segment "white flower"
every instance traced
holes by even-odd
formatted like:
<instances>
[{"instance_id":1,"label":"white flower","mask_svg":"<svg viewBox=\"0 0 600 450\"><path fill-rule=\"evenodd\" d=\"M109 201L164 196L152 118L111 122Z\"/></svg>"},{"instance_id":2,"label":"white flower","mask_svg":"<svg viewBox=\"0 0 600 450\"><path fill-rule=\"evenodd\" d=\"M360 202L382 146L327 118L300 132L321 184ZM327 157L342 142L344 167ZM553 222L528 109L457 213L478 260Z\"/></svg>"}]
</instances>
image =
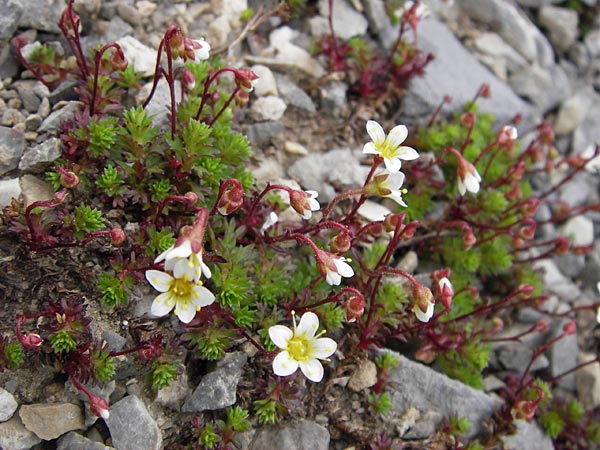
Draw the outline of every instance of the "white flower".
<instances>
[{"instance_id":1,"label":"white flower","mask_svg":"<svg viewBox=\"0 0 600 450\"><path fill-rule=\"evenodd\" d=\"M480 187L481 177L474 166L465 160L461 158L458 165L458 188L460 195L464 196L467 190L468 191L475 194L479 191Z\"/></svg>"},{"instance_id":2,"label":"white flower","mask_svg":"<svg viewBox=\"0 0 600 450\"><path fill-rule=\"evenodd\" d=\"M318 192L312 190L302 191L293 190L289 192L290 198L290 204L295 211L300 214L303 218L307 220L312 217L312 212L320 210L320 205L316 198L318 196Z\"/></svg>"},{"instance_id":3,"label":"white flower","mask_svg":"<svg viewBox=\"0 0 600 450\"><path fill-rule=\"evenodd\" d=\"M194 253L192 250L191 240L187 239L177 246L171 246L157 257L154 262L158 263L164 260L165 262L165 270L172 271L175 264L182 259L186 259L189 265L194 271L194 278L196 282L199 280L201 275L208 279L211 278L211 272L209 267L203 262L202 253Z\"/></svg>"},{"instance_id":4,"label":"white flower","mask_svg":"<svg viewBox=\"0 0 600 450\"><path fill-rule=\"evenodd\" d=\"M364 145L363 153L380 155L384 160L385 165L389 172L394 173L398 172L401 167L401 160L413 160L419 157L417 151L411 147L401 145L408 136L408 128L404 125L398 125L393 128L387 136L379 123L373 120L368 120L366 127L367 131L372 141Z\"/></svg>"},{"instance_id":5,"label":"white flower","mask_svg":"<svg viewBox=\"0 0 600 450\"><path fill-rule=\"evenodd\" d=\"M518 138L518 132L516 128L512 126L503 126L500 131L500 135L505 139L507 140L514 141Z\"/></svg>"},{"instance_id":6,"label":"white flower","mask_svg":"<svg viewBox=\"0 0 600 450\"><path fill-rule=\"evenodd\" d=\"M166 250L161 253L153 262L157 263L175 258L188 258L192 253L192 249L191 240L187 239L177 246L173 245Z\"/></svg>"},{"instance_id":7,"label":"white flower","mask_svg":"<svg viewBox=\"0 0 600 450\"><path fill-rule=\"evenodd\" d=\"M199 48L195 48L194 51L195 61L200 61L208 59L210 57L210 53L211 47L207 42L201 39L197 39L199 40L193 40L200 46Z\"/></svg>"},{"instance_id":8,"label":"white flower","mask_svg":"<svg viewBox=\"0 0 600 450\"><path fill-rule=\"evenodd\" d=\"M299 368L308 379L314 382L318 382L322 380L324 372L320 359L326 359L336 351L337 346L336 342L329 338L318 338L324 331L315 336L319 323L317 315L309 311L302 315L298 326L296 326L295 314L292 312L294 326L293 330L281 325L276 325L269 328L268 333L274 344L282 350L273 360L273 369L275 374L279 376L288 376L292 374Z\"/></svg>"},{"instance_id":9,"label":"white flower","mask_svg":"<svg viewBox=\"0 0 600 450\"><path fill-rule=\"evenodd\" d=\"M264 234L264 232L278 222L278 216L275 212L271 211L269 215L261 227L261 233Z\"/></svg>"},{"instance_id":10,"label":"white flower","mask_svg":"<svg viewBox=\"0 0 600 450\"><path fill-rule=\"evenodd\" d=\"M340 257L338 258L330 258L329 264L325 264L326 276L326 282L331 285L336 285L336 286L341 284L341 278L344 277L348 278L353 276L354 274L352 267L345 261L350 261L344 257Z\"/></svg>"},{"instance_id":11,"label":"white flower","mask_svg":"<svg viewBox=\"0 0 600 450\"><path fill-rule=\"evenodd\" d=\"M402 195L406 193L406 189L401 189L405 178L405 174L401 172L392 173L385 169L386 170L380 171L373 176L373 180L375 184L375 189L380 196L392 199L400 205L406 207L407 207L406 203L402 200Z\"/></svg>"},{"instance_id":12,"label":"white flower","mask_svg":"<svg viewBox=\"0 0 600 450\"><path fill-rule=\"evenodd\" d=\"M424 313L423 310L417 305L416 305L412 307L412 311L420 322L428 322L432 317L434 313L434 303L429 302L428 304L427 302L427 309Z\"/></svg>"},{"instance_id":13,"label":"white flower","mask_svg":"<svg viewBox=\"0 0 600 450\"><path fill-rule=\"evenodd\" d=\"M173 276L167 273L156 270L150 270L146 271L146 278L151 285L161 293L154 300L151 306L151 314L157 317L161 317L167 314L175 307L175 313L182 322L189 323L203 306L208 306L214 302L215 296L196 279L196 270L189 260L184 258L178 258L174 263L172 268Z\"/></svg>"}]
</instances>

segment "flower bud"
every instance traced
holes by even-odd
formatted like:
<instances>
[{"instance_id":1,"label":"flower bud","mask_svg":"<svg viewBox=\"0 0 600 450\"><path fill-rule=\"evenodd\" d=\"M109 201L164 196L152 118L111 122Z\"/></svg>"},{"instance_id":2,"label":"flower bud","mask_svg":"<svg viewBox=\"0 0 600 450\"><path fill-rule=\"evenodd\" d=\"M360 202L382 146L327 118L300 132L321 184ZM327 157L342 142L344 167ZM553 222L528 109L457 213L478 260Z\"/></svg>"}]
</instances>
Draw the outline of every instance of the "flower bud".
<instances>
[{"instance_id":1,"label":"flower bud","mask_svg":"<svg viewBox=\"0 0 600 450\"><path fill-rule=\"evenodd\" d=\"M233 179L228 179L221 183L219 191L219 197L217 203L217 210L223 215L229 215L241 207L244 202L244 195L243 188L239 180Z\"/></svg>"},{"instance_id":2,"label":"flower bud","mask_svg":"<svg viewBox=\"0 0 600 450\"><path fill-rule=\"evenodd\" d=\"M400 232L402 229L402 223L406 217L406 213L393 213L386 215L383 222L383 226L386 231L390 233L394 232L400 223Z\"/></svg>"},{"instance_id":3,"label":"flower bud","mask_svg":"<svg viewBox=\"0 0 600 450\"><path fill-rule=\"evenodd\" d=\"M113 228L110 233L112 243L117 246L121 245L125 242L126 238L125 232L120 228Z\"/></svg>"},{"instance_id":4,"label":"flower bud","mask_svg":"<svg viewBox=\"0 0 600 450\"><path fill-rule=\"evenodd\" d=\"M185 193L184 196L186 198L190 205L194 205L198 202L199 198L198 194L192 191L189 191Z\"/></svg>"},{"instance_id":5,"label":"flower bud","mask_svg":"<svg viewBox=\"0 0 600 450\"><path fill-rule=\"evenodd\" d=\"M494 334L500 332L504 327L504 323L502 319L498 317L493 317L492 320L492 329L490 330L490 334Z\"/></svg>"},{"instance_id":6,"label":"flower bud","mask_svg":"<svg viewBox=\"0 0 600 450\"><path fill-rule=\"evenodd\" d=\"M530 240L534 237L536 229L536 224L537 223L533 222L527 225L520 228L519 228L518 232L518 236L524 240Z\"/></svg>"},{"instance_id":7,"label":"flower bud","mask_svg":"<svg viewBox=\"0 0 600 450\"><path fill-rule=\"evenodd\" d=\"M536 411L537 403L529 401L521 400L516 403L511 410L511 414L514 419L525 420L531 420L534 416Z\"/></svg>"},{"instance_id":8,"label":"flower bud","mask_svg":"<svg viewBox=\"0 0 600 450\"><path fill-rule=\"evenodd\" d=\"M235 71L235 81L238 86L243 87L249 90L253 90L253 81L259 78L251 69L245 68L241 69Z\"/></svg>"},{"instance_id":9,"label":"flower bud","mask_svg":"<svg viewBox=\"0 0 600 450\"><path fill-rule=\"evenodd\" d=\"M363 295L352 295L344 304L344 308L346 315L346 322L354 322L358 320L363 316L364 312L364 306L365 304Z\"/></svg>"},{"instance_id":10,"label":"flower bud","mask_svg":"<svg viewBox=\"0 0 600 450\"><path fill-rule=\"evenodd\" d=\"M55 193L53 199L54 202L59 204L64 202L65 201L68 194L67 190L65 189L61 189L61 190Z\"/></svg>"},{"instance_id":11,"label":"flower bud","mask_svg":"<svg viewBox=\"0 0 600 450\"><path fill-rule=\"evenodd\" d=\"M193 90L196 86L196 82L195 78L193 74L189 69L185 69L183 72L182 77L182 83L185 89L189 91Z\"/></svg>"},{"instance_id":12,"label":"flower bud","mask_svg":"<svg viewBox=\"0 0 600 450\"><path fill-rule=\"evenodd\" d=\"M563 327L563 332L567 335L571 335L576 333L576 324L574 320L570 320L570 321L566 323Z\"/></svg>"},{"instance_id":13,"label":"flower bud","mask_svg":"<svg viewBox=\"0 0 600 450\"><path fill-rule=\"evenodd\" d=\"M466 112L460 116L460 122L463 127L468 128L472 128L475 124L476 116L474 113Z\"/></svg>"},{"instance_id":14,"label":"flower bud","mask_svg":"<svg viewBox=\"0 0 600 450\"><path fill-rule=\"evenodd\" d=\"M489 84L485 83L481 85L481 97L486 98L490 98L491 96L491 89Z\"/></svg>"},{"instance_id":15,"label":"flower bud","mask_svg":"<svg viewBox=\"0 0 600 450\"><path fill-rule=\"evenodd\" d=\"M37 349L42 345L44 341L39 334L35 333L27 332L22 336L20 337L19 341L23 347L29 350L33 350Z\"/></svg>"},{"instance_id":16,"label":"flower bud","mask_svg":"<svg viewBox=\"0 0 600 450\"><path fill-rule=\"evenodd\" d=\"M435 302L433 295L430 289L421 284L417 284L414 288L413 292L412 305L411 309L415 314L418 320L422 322L429 322L429 321L433 315Z\"/></svg>"},{"instance_id":17,"label":"flower bud","mask_svg":"<svg viewBox=\"0 0 600 450\"><path fill-rule=\"evenodd\" d=\"M526 200L525 200L521 208L524 215L528 217L533 217L535 214L540 204L540 200L536 198L530 198Z\"/></svg>"},{"instance_id":18,"label":"flower bud","mask_svg":"<svg viewBox=\"0 0 600 450\"><path fill-rule=\"evenodd\" d=\"M543 144L550 145L554 142L555 137L555 133L553 127L547 122L543 122L537 127L540 139Z\"/></svg>"},{"instance_id":19,"label":"flower bud","mask_svg":"<svg viewBox=\"0 0 600 450\"><path fill-rule=\"evenodd\" d=\"M497 140L500 145L512 145L518 137L518 133L516 128L512 126L504 126L500 129Z\"/></svg>"},{"instance_id":20,"label":"flower bud","mask_svg":"<svg viewBox=\"0 0 600 450\"><path fill-rule=\"evenodd\" d=\"M114 71L124 71L128 66L128 62L123 52L120 47L114 52L111 58L111 66Z\"/></svg>"},{"instance_id":21,"label":"flower bud","mask_svg":"<svg viewBox=\"0 0 600 450\"><path fill-rule=\"evenodd\" d=\"M342 232L333 237L330 241L329 244L330 249L333 253L342 254L346 253L351 247L351 240L350 236L346 233Z\"/></svg>"},{"instance_id":22,"label":"flower bud","mask_svg":"<svg viewBox=\"0 0 600 450\"><path fill-rule=\"evenodd\" d=\"M80 183L80 179L78 177L74 172L62 169L64 170L60 170L60 184L65 188L74 188Z\"/></svg>"},{"instance_id":23,"label":"flower bud","mask_svg":"<svg viewBox=\"0 0 600 450\"><path fill-rule=\"evenodd\" d=\"M445 309L448 310L451 308L453 296L454 296L454 290L452 285L448 278L444 277L444 278L440 279L437 285L437 296L440 300Z\"/></svg>"},{"instance_id":24,"label":"flower bud","mask_svg":"<svg viewBox=\"0 0 600 450\"><path fill-rule=\"evenodd\" d=\"M562 256L566 255L569 251L570 243L569 239L566 237L559 237L554 240L555 249L555 253Z\"/></svg>"},{"instance_id":25,"label":"flower bud","mask_svg":"<svg viewBox=\"0 0 600 450\"><path fill-rule=\"evenodd\" d=\"M434 349L429 345L420 348L416 351L414 355L415 359L426 364L430 364L435 360L437 355Z\"/></svg>"},{"instance_id":26,"label":"flower bud","mask_svg":"<svg viewBox=\"0 0 600 450\"><path fill-rule=\"evenodd\" d=\"M525 244L524 240L519 237L515 236L513 236L511 240L511 244L514 250L515 249L521 249L524 245Z\"/></svg>"},{"instance_id":27,"label":"flower bud","mask_svg":"<svg viewBox=\"0 0 600 450\"><path fill-rule=\"evenodd\" d=\"M110 409L108 403L102 398L93 394L89 393L88 392L88 396L90 401L90 411L95 415L105 420L109 419L109 411Z\"/></svg>"},{"instance_id":28,"label":"flower bud","mask_svg":"<svg viewBox=\"0 0 600 450\"><path fill-rule=\"evenodd\" d=\"M476 238L471 229L468 229L464 234L462 240L464 249L467 250L471 248L475 245L477 241Z\"/></svg>"},{"instance_id":29,"label":"flower bud","mask_svg":"<svg viewBox=\"0 0 600 450\"><path fill-rule=\"evenodd\" d=\"M249 101L250 97L248 91L243 90L239 90L236 95L234 100L235 100L236 105L239 107L243 107L247 105Z\"/></svg>"},{"instance_id":30,"label":"flower bud","mask_svg":"<svg viewBox=\"0 0 600 450\"><path fill-rule=\"evenodd\" d=\"M420 222L418 221L412 221L404 227L404 230L402 230L402 236L403 240L409 240L413 238L416 231L420 224Z\"/></svg>"},{"instance_id":31,"label":"flower bud","mask_svg":"<svg viewBox=\"0 0 600 450\"><path fill-rule=\"evenodd\" d=\"M542 319L541 319L536 323L535 330L540 333L544 333L549 330L550 326L550 324L546 321Z\"/></svg>"}]
</instances>

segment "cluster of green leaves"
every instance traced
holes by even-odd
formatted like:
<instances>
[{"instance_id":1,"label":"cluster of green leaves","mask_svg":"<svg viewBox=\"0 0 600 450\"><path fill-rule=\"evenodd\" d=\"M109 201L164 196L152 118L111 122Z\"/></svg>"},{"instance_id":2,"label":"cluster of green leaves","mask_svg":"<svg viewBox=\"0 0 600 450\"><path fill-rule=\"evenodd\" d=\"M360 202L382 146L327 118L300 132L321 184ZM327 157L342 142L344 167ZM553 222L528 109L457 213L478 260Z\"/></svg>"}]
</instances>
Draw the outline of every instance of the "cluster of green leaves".
<instances>
[{"instance_id":1,"label":"cluster of green leaves","mask_svg":"<svg viewBox=\"0 0 600 450\"><path fill-rule=\"evenodd\" d=\"M225 420L218 419L214 423L208 422L201 428L196 431L197 440L193 448L208 450L215 448L229 448L228 444L235 442L236 436L250 429L251 425L248 419L249 415L248 411L238 406L234 406L226 410L226 416Z\"/></svg>"},{"instance_id":2,"label":"cluster of green leaves","mask_svg":"<svg viewBox=\"0 0 600 450\"><path fill-rule=\"evenodd\" d=\"M161 362L156 359L153 363L152 368L148 373L148 378L152 386L156 389L160 389L169 386L171 382L175 379L179 372L180 363L178 361L170 362Z\"/></svg>"},{"instance_id":3,"label":"cluster of green leaves","mask_svg":"<svg viewBox=\"0 0 600 450\"><path fill-rule=\"evenodd\" d=\"M8 338L4 337L0 337L0 371L7 369L13 369L17 367L24 362L24 358L22 348L19 342L10 342Z\"/></svg>"},{"instance_id":4,"label":"cluster of green leaves","mask_svg":"<svg viewBox=\"0 0 600 450\"><path fill-rule=\"evenodd\" d=\"M385 415L393 408L393 404L391 400L390 394L387 392L380 394L369 394L368 399L371 408L374 413L380 415Z\"/></svg>"}]
</instances>

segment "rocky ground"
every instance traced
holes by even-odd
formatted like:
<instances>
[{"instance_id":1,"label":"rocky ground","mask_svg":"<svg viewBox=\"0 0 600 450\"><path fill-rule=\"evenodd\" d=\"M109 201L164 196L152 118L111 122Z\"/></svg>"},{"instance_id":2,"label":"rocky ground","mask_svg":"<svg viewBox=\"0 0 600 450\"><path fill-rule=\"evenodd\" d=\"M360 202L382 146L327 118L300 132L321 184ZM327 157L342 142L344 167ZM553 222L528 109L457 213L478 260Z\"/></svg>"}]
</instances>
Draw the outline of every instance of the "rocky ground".
<instances>
[{"instance_id":1,"label":"rocky ground","mask_svg":"<svg viewBox=\"0 0 600 450\"><path fill-rule=\"evenodd\" d=\"M215 0L211 2L177 2L154 0L76 1L83 19L84 44L89 48L100 42L118 41L135 68L150 77L154 69L156 47L166 27L177 22L188 36L203 37L235 65L249 65L260 76L240 126L254 144L253 171L259 183L294 179L305 189L317 189L323 202L332 198L336 188L360 186L369 168L360 164L365 120L378 114L371 106L349 96L345 77L327 73L324 61L309 55L310 43L327 32L328 1L309 2L306 16L285 22L273 15L240 43L230 45L243 31L239 15L247 7L268 9L271 5L250 0ZM452 111L471 99L480 84L489 83L493 97L480 101L482 111L493 112L499 124L508 123L517 112L523 116L518 131L526 143L534 126L544 117L554 125L559 153L576 154L600 143L600 18L582 17L560 0L423 0L433 13L419 24L418 45L423 52L436 55L423 77L413 80L396 115L396 122L414 126L426 122L446 94L453 98L443 111ZM69 385L39 358L34 366L0 375L0 448L7 450L47 449L74 450L179 448L191 430L182 424L201 411L218 410L234 403L236 386L248 383L247 353L238 350L200 374L182 374L173 386L156 392L149 391L138 368L122 360L118 378L105 387L103 395L111 400L110 420L97 422ZM409 448L435 448L437 426L450 414L471 419L470 436L484 430L499 403L493 394L503 383L492 373L524 369L538 340L497 346L486 383L486 393L478 392L399 355L400 365L393 374L395 410L385 423L371 423L356 419L364 405L364 391L374 383L373 367L366 362L350 374L335 374L329 396L340 395L337 409L319 410L319 398L309 400L307 419L246 432L243 449L345 449L366 447L360 433L370 426L394 426ZM79 106L71 84L51 92L25 72L15 59L9 40L22 32L31 40L50 41L58 39L57 21L64 4L63 0L11 0L0 3L0 206L8 205L14 196L27 203L52 196L51 188L43 182L43 172L60 155L61 145L56 135L60 122L72 119ZM25 263L11 239L0 236L0 297L2 301L0 332L11 334L15 314L40 301L49 283L62 282L64 288L94 295L87 275L94 269L94 261L81 262L76 256ZM595 245L592 253L548 259L539 263L551 298L544 306L554 313L597 301L596 283L600 280L600 245L596 241L599 214L590 212L571 219L560 228L549 225L540 230L544 237L573 236L578 246ZM379 45L390 46L396 32L385 15L382 0L334 0L333 26L339 37L365 36ZM588 309L577 316L579 333L563 339L536 362L536 370L556 375L595 355L600 337L594 314ZM153 323L146 317L153 294L141 290L125 321L100 310L92 313L102 326L101 335L113 349L119 349ZM562 381L561 390L591 408L600 408L600 364L595 364ZM596 174L583 173L555 197L573 206L598 201L599 180ZM553 445L536 424L520 423L517 434L503 441L508 449L550 449ZM514 335L540 319L537 311L522 309L507 335ZM158 122L166 117L163 89L149 107ZM558 335L566 319L556 318L544 339ZM343 396L336 388L348 384L352 394ZM587 0L582 2L599 13L596 0Z\"/></svg>"}]
</instances>

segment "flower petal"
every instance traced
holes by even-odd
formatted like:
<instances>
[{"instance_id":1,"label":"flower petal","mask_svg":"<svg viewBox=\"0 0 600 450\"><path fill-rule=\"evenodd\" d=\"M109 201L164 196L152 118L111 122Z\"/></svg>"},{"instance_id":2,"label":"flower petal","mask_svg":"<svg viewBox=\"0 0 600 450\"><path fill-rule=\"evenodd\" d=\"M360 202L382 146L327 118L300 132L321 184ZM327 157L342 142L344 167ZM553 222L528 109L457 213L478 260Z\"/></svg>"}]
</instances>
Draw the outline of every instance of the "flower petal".
<instances>
[{"instance_id":1,"label":"flower petal","mask_svg":"<svg viewBox=\"0 0 600 450\"><path fill-rule=\"evenodd\" d=\"M397 149L396 154L401 159L409 161L409 160L413 160L419 158L419 154L416 150L411 147L407 146L402 146Z\"/></svg>"},{"instance_id":2,"label":"flower petal","mask_svg":"<svg viewBox=\"0 0 600 450\"><path fill-rule=\"evenodd\" d=\"M302 336L307 339L313 338L319 326L319 321L318 317L315 313L311 312L307 312L303 314L297 327L295 333L296 336Z\"/></svg>"},{"instance_id":3,"label":"flower petal","mask_svg":"<svg viewBox=\"0 0 600 450\"><path fill-rule=\"evenodd\" d=\"M167 292L170 288L173 278L172 276L164 272L156 270L148 270L145 274L147 280L152 286L152 287L160 292Z\"/></svg>"},{"instance_id":4,"label":"flower petal","mask_svg":"<svg viewBox=\"0 0 600 450\"><path fill-rule=\"evenodd\" d=\"M384 158L384 160L385 166L390 173L396 173L400 171L401 167L401 161L399 158L393 157L395 158Z\"/></svg>"},{"instance_id":5,"label":"flower petal","mask_svg":"<svg viewBox=\"0 0 600 450\"><path fill-rule=\"evenodd\" d=\"M174 278L179 279L184 279L190 281L195 278L195 268L193 263L191 260L184 258L179 258L173 268L173 274Z\"/></svg>"},{"instance_id":6,"label":"flower petal","mask_svg":"<svg viewBox=\"0 0 600 450\"><path fill-rule=\"evenodd\" d=\"M376 147L383 144L386 138L385 132L379 123L373 120L368 120L366 126L366 130L373 142Z\"/></svg>"},{"instance_id":7,"label":"flower petal","mask_svg":"<svg viewBox=\"0 0 600 450\"><path fill-rule=\"evenodd\" d=\"M395 191L401 188L404 182L405 178L405 174L402 172L396 172L398 173L393 173L389 174L387 182L389 189Z\"/></svg>"},{"instance_id":8,"label":"flower petal","mask_svg":"<svg viewBox=\"0 0 600 450\"><path fill-rule=\"evenodd\" d=\"M323 359L327 358L335 353L337 347L337 343L333 339L329 338L319 338L313 340L310 344L310 356L314 358Z\"/></svg>"},{"instance_id":9,"label":"flower petal","mask_svg":"<svg viewBox=\"0 0 600 450\"><path fill-rule=\"evenodd\" d=\"M387 137L387 142L393 149L401 145L406 139L408 135L408 128L404 125L397 125L390 131Z\"/></svg>"},{"instance_id":10,"label":"flower petal","mask_svg":"<svg viewBox=\"0 0 600 450\"><path fill-rule=\"evenodd\" d=\"M320 205L318 201L314 198L308 198L307 201L309 206L312 211L317 211L320 209Z\"/></svg>"},{"instance_id":11,"label":"flower petal","mask_svg":"<svg viewBox=\"0 0 600 450\"><path fill-rule=\"evenodd\" d=\"M175 247L166 255L166 259L177 258L187 258L192 254L191 241L186 239L183 243Z\"/></svg>"},{"instance_id":12,"label":"flower petal","mask_svg":"<svg viewBox=\"0 0 600 450\"><path fill-rule=\"evenodd\" d=\"M194 295L192 300L194 304L198 307L202 307L207 306L213 303L215 299L214 295L211 291L204 287L196 284L193 288Z\"/></svg>"},{"instance_id":13,"label":"flower petal","mask_svg":"<svg viewBox=\"0 0 600 450\"><path fill-rule=\"evenodd\" d=\"M308 359L310 360L299 362L300 368L303 374L311 381L315 382L319 382L323 379L324 372L322 364L316 359Z\"/></svg>"},{"instance_id":14,"label":"flower petal","mask_svg":"<svg viewBox=\"0 0 600 450\"><path fill-rule=\"evenodd\" d=\"M155 298L151 306L150 314L155 317L162 317L168 314L172 310L174 306L174 301L170 298L172 297L170 293L162 293Z\"/></svg>"},{"instance_id":15,"label":"flower petal","mask_svg":"<svg viewBox=\"0 0 600 450\"><path fill-rule=\"evenodd\" d=\"M426 312L424 312L417 306L413 307L413 309L412 309L416 316L419 321L424 322L429 322L429 321L432 317L434 313L434 305L433 303L429 303Z\"/></svg>"},{"instance_id":16,"label":"flower petal","mask_svg":"<svg viewBox=\"0 0 600 450\"><path fill-rule=\"evenodd\" d=\"M289 353L285 349L274 358L273 363L273 370L276 375L281 376L288 376L294 373L298 368L298 362L290 357Z\"/></svg>"},{"instance_id":17,"label":"flower petal","mask_svg":"<svg viewBox=\"0 0 600 450\"><path fill-rule=\"evenodd\" d=\"M397 191L392 191L390 194L385 196L386 197L391 199L400 205L404 207L408 207L406 203L403 200L401 192Z\"/></svg>"},{"instance_id":18,"label":"flower petal","mask_svg":"<svg viewBox=\"0 0 600 450\"><path fill-rule=\"evenodd\" d=\"M268 333L270 338L274 344L278 347L282 349L287 349L288 342L293 336L293 331L287 327L280 325L274 325L269 328Z\"/></svg>"},{"instance_id":19,"label":"flower petal","mask_svg":"<svg viewBox=\"0 0 600 450\"><path fill-rule=\"evenodd\" d=\"M154 261L154 263L158 263L166 259L166 258L169 254L174 248L174 245L173 245L167 249L160 254Z\"/></svg>"},{"instance_id":20,"label":"flower petal","mask_svg":"<svg viewBox=\"0 0 600 450\"><path fill-rule=\"evenodd\" d=\"M379 154L381 153L377 150L372 142L369 142L365 144L363 148L363 153L366 154Z\"/></svg>"},{"instance_id":21,"label":"flower petal","mask_svg":"<svg viewBox=\"0 0 600 450\"><path fill-rule=\"evenodd\" d=\"M197 311L195 305L191 302L187 302L185 303L178 303L175 308L175 313L182 322L187 324L193 320L195 316Z\"/></svg>"},{"instance_id":22,"label":"flower petal","mask_svg":"<svg viewBox=\"0 0 600 450\"><path fill-rule=\"evenodd\" d=\"M479 182L476 177L471 174L467 174L464 180L464 184L467 190L475 194L479 192L480 186Z\"/></svg>"},{"instance_id":23,"label":"flower petal","mask_svg":"<svg viewBox=\"0 0 600 450\"><path fill-rule=\"evenodd\" d=\"M336 286L340 285L341 283L341 277L339 273L335 271L333 271L328 268L326 270L326 281L329 285Z\"/></svg>"},{"instance_id":24,"label":"flower petal","mask_svg":"<svg viewBox=\"0 0 600 450\"><path fill-rule=\"evenodd\" d=\"M464 196L466 192L466 187L461 178L458 178L458 190L461 196Z\"/></svg>"},{"instance_id":25,"label":"flower petal","mask_svg":"<svg viewBox=\"0 0 600 450\"><path fill-rule=\"evenodd\" d=\"M338 259L334 259L333 262L337 268L337 272L342 276L348 278L353 276L354 272L352 268L349 264L345 262L345 258L340 258Z\"/></svg>"}]
</instances>

